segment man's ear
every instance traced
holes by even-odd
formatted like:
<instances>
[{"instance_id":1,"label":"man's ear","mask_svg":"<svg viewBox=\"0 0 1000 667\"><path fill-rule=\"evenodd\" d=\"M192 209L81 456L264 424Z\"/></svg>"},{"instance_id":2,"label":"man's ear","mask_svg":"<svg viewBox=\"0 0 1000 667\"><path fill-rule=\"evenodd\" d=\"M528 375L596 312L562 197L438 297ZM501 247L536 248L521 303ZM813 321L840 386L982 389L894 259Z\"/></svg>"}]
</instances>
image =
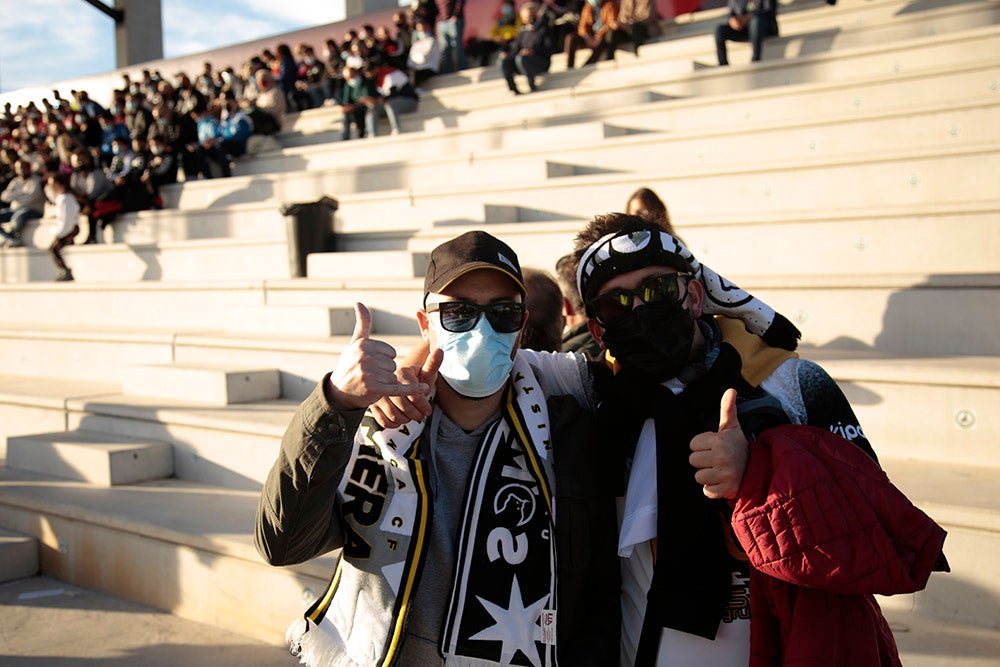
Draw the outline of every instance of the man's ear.
<instances>
[{"instance_id":1,"label":"man's ear","mask_svg":"<svg viewBox=\"0 0 1000 667\"><path fill-rule=\"evenodd\" d=\"M588 328L592 336L600 345L602 349L607 349L602 340L604 329L594 318L588 318Z\"/></svg>"},{"instance_id":2,"label":"man's ear","mask_svg":"<svg viewBox=\"0 0 1000 667\"><path fill-rule=\"evenodd\" d=\"M567 318L573 316L575 313L569 300L565 296L562 299L562 312L564 317Z\"/></svg>"},{"instance_id":3,"label":"man's ear","mask_svg":"<svg viewBox=\"0 0 1000 667\"><path fill-rule=\"evenodd\" d=\"M419 309L416 314L419 327L423 339L429 341L430 331L429 319L425 311Z\"/></svg>"},{"instance_id":4,"label":"man's ear","mask_svg":"<svg viewBox=\"0 0 1000 667\"><path fill-rule=\"evenodd\" d=\"M687 298L690 304L689 310L694 318L700 317L703 313L705 293L704 287L700 281L693 277L689 277L687 281L688 294Z\"/></svg>"}]
</instances>

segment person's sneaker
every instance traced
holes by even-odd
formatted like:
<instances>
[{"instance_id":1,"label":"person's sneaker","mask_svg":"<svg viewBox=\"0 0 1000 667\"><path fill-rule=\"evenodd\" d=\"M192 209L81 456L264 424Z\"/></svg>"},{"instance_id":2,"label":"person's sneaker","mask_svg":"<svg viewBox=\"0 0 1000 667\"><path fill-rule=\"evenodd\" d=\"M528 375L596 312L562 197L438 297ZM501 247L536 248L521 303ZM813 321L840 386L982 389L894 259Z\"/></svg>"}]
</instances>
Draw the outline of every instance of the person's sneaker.
<instances>
[{"instance_id":1,"label":"person's sneaker","mask_svg":"<svg viewBox=\"0 0 1000 667\"><path fill-rule=\"evenodd\" d=\"M5 247L11 248L24 247L24 243L22 239L16 237L5 242Z\"/></svg>"},{"instance_id":2,"label":"person's sneaker","mask_svg":"<svg viewBox=\"0 0 1000 667\"><path fill-rule=\"evenodd\" d=\"M74 279L73 275L71 270L67 269L66 270L62 270L56 275L55 281L60 282L73 281Z\"/></svg>"}]
</instances>

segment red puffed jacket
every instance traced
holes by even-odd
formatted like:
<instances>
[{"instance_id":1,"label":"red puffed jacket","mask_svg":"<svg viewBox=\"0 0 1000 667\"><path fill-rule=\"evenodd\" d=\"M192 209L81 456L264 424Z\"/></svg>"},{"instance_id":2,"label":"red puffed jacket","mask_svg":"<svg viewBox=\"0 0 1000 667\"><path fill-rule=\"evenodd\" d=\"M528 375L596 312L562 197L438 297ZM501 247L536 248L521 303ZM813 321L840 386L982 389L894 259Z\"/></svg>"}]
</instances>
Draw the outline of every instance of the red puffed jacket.
<instances>
[{"instance_id":1,"label":"red puffed jacket","mask_svg":"<svg viewBox=\"0 0 1000 667\"><path fill-rule=\"evenodd\" d=\"M900 664L893 636L873 595L908 593L923 589L932 570L949 570L941 549L947 533L895 488L878 465L861 450L831 432L807 426L781 426L764 431L751 446L747 468L734 504L732 527L751 564L751 667L891 666Z\"/></svg>"}]
</instances>

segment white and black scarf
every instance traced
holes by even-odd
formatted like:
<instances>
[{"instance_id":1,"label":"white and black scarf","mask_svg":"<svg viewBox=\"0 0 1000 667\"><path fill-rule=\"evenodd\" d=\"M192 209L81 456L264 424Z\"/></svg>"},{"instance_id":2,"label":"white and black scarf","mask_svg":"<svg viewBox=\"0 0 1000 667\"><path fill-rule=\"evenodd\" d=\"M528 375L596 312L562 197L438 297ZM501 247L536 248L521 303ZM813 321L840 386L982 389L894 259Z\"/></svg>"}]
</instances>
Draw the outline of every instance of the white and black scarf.
<instances>
[{"instance_id":1,"label":"white and black scarf","mask_svg":"<svg viewBox=\"0 0 1000 667\"><path fill-rule=\"evenodd\" d=\"M544 397L526 364L516 363L502 406L502 416L484 435L468 484L456 558L455 575L440 648L450 664L475 665L484 662L539 667L555 664L556 567L552 495L543 465L549 445L549 428Z\"/></svg>"}]
</instances>

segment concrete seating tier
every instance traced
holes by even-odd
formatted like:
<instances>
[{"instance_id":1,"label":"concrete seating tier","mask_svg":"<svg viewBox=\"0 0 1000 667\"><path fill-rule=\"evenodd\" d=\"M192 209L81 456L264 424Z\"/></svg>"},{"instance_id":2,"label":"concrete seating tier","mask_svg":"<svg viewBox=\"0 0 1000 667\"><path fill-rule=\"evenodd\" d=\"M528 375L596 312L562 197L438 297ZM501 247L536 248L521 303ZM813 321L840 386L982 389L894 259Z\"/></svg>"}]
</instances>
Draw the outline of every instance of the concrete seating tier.
<instances>
[{"instance_id":1,"label":"concrete seating tier","mask_svg":"<svg viewBox=\"0 0 1000 667\"><path fill-rule=\"evenodd\" d=\"M249 533L259 494L257 490L237 490L175 479L102 489L79 482L61 480L8 468L0 470L0 492L4 500L4 524L19 532L38 536L42 572L53 577L145 603L183 618L225 627L272 644L278 644L288 624L312 598L321 593L336 563L329 557L291 568L273 568L262 562L252 546Z\"/></svg>"},{"instance_id":2,"label":"concrete seating tier","mask_svg":"<svg viewBox=\"0 0 1000 667\"><path fill-rule=\"evenodd\" d=\"M444 85L422 99L420 111L403 117L404 129L453 129L469 125L504 124L553 115L574 115L594 109L613 110L640 100L644 89L672 98L708 95L731 95L739 92L815 82L819 73L825 82L850 80L869 75L900 74L929 67L956 66L975 60L981 61L996 50L994 19L978 16L965 30L888 42L880 38L867 45L799 58L763 61L751 68L740 66L725 68L697 66L689 53L667 53L656 59L643 57L641 66L615 67L615 63L606 62L564 74L574 80L562 81L552 74L551 85L532 95L511 99L502 81L486 81L474 86ZM303 112L291 121L291 132L281 140L284 147L339 140L339 111L331 107ZM699 36L695 41L704 47L707 38ZM964 49L954 48L956 40L964 41ZM253 167L244 161L237 170ZM996 10L995 2L986 4Z\"/></svg>"},{"instance_id":3,"label":"concrete seating tier","mask_svg":"<svg viewBox=\"0 0 1000 667\"><path fill-rule=\"evenodd\" d=\"M68 248L77 283L50 284L51 262L37 249L4 250L0 263L0 453L9 459L0 472L0 526L37 539L43 573L159 607L186 618L241 628L250 636L279 644L286 625L325 585L334 557L288 569L268 568L252 550L250 534L257 496L296 405L332 367L353 331L355 300L374 308L373 332L403 353L418 341L415 318L429 249L468 228L487 228L512 244L525 265L551 269L586 219L621 207L632 189L648 185L664 197L680 235L703 262L774 305L803 330L802 357L817 360L842 385L891 479L950 532L946 549L954 572L933 578L926 592L883 600L910 665L939 665L945 645L955 665L1000 652L1000 575L994 556L1000 541L995 434L1000 431L1000 345L995 336L1000 276L998 95L1000 91L1000 2L841 0L835 9L818 2L788 3L780 16L783 37L765 43L765 61L748 66L746 45L730 45L732 68L715 68L711 33L725 10L703 11L669 25L665 39L596 66L568 72L560 55L539 93L512 99L493 67L437 77L401 135L340 143L338 111L327 108L292 115L280 149L238 162L236 178L186 183L165 190L171 209L121 216L107 245ZM44 447L89 433L98 446L61 449L61 466L80 470L80 457L115 441L153 441L170 446L173 477L106 488L58 477L55 464L39 472ZM282 202L315 200L324 195L337 198L336 252L310 255L305 278L291 278ZM906 628L921 628L914 652L906 653ZM33 228L33 240L44 248L45 228Z\"/></svg>"}]
</instances>

